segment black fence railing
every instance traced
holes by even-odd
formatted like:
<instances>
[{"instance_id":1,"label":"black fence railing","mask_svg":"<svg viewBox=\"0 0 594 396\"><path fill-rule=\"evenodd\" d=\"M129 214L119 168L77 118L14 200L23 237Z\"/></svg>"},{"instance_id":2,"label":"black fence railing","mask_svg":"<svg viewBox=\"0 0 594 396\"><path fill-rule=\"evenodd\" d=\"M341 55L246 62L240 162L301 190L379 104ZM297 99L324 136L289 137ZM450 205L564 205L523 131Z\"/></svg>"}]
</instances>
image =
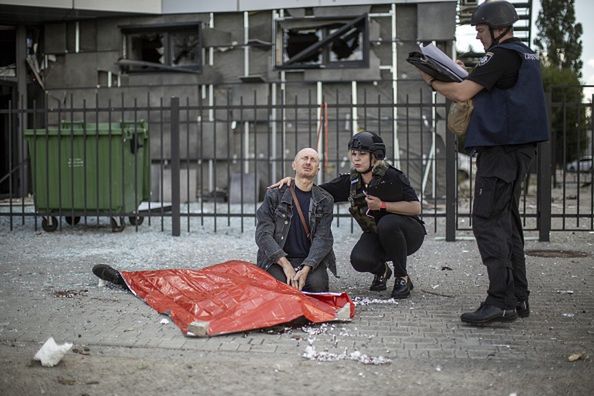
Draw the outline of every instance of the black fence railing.
<instances>
[{"instance_id":1,"label":"black fence railing","mask_svg":"<svg viewBox=\"0 0 594 396\"><path fill-rule=\"evenodd\" d=\"M470 231L474 169L473 158L458 150L458 140L445 130L446 104L421 93L395 104L392 97L361 91L356 100L328 90L322 97L308 90L297 95L254 94L249 97L236 97L228 90L207 103L202 99L154 98L148 94L142 99L95 100L92 106L83 101L78 105L35 106L23 110L11 104L0 112L3 121L2 140L6 147L0 179L0 223L11 230L19 224L51 231L79 223L98 224L108 218L113 231L121 231L126 223L136 226L158 224L163 232L169 227L173 235L179 235L183 226L188 233L209 221L216 232L223 224L239 223L242 232L246 221L255 222L255 212L267 186L292 172L291 165L295 152L304 147L315 147L321 154L323 164L317 181L323 182L350 170L346 147L352 133L364 129L379 132L388 146L387 158L407 174L423 203L423 218L436 234L443 234L448 241ZM539 146L538 157L525 184L521 207L526 231L538 231L540 240L547 240L550 230L593 230L592 143L591 103L560 103L551 101L549 105L553 140ZM354 226L345 205L337 205L335 214L337 226ZM578 111L581 122L569 126L559 122L559 115Z\"/></svg>"}]
</instances>

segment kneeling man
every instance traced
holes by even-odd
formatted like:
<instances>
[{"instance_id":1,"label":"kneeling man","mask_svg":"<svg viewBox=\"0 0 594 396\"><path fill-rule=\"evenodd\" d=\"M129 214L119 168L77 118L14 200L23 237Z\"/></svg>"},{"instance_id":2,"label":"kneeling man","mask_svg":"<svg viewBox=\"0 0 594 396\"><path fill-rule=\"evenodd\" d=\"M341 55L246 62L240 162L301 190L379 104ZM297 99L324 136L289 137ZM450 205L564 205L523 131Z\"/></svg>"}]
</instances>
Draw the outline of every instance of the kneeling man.
<instances>
[{"instance_id":1,"label":"kneeling man","mask_svg":"<svg viewBox=\"0 0 594 396\"><path fill-rule=\"evenodd\" d=\"M309 148L305 148L297 153L292 165L296 177L293 184L276 189L269 189L262 204L257 211L256 242L258 246L257 265L267 271L277 279L300 290L315 292L329 291L328 269L336 276L336 259L332 248L333 240L331 229L333 214L333 198L329 193L314 184L314 180L319 170L319 156L316 150Z\"/></svg>"}]
</instances>

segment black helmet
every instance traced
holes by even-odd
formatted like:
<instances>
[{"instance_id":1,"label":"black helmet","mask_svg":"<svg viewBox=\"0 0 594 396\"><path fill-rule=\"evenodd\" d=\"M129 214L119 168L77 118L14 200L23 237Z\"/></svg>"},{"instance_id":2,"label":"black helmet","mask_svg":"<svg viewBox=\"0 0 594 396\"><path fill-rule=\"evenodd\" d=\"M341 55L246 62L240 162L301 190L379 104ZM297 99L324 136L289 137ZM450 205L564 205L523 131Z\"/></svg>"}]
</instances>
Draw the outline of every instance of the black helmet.
<instances>
[{"instance_id":1,"label":"black helmet","mask_svg":"<svg viewBox=\"0 0 594 396\"><path fill-rule=\"evenodd\" d=\"M494 29L512 26L519 18L514 6L510 3L506 1L486 1L476 8L471 18L471 25L474 26L480 24L485 24Z\"/></svg>"},{"instance_id":2,"label":"black helmet","mask_svg":"<svg viewBox=\"0 0 594 396\"><path fill-rule=\"evenodd\" d=\"M367 131L363 131L354 135L351 139L348 144L348 150L357 150L372 153L376 159L380 160L385 157L386 148L384 143L380 136L372 132Z\"/></svg>"}]
</instances>

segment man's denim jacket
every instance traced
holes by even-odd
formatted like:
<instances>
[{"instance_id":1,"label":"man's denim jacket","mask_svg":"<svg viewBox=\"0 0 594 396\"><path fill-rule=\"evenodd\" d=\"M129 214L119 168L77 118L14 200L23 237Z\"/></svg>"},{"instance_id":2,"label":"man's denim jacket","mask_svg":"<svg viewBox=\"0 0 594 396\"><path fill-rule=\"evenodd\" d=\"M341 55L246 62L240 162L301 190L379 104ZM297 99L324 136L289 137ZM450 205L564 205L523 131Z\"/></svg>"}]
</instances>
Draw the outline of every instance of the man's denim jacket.
<instances>
[{"instance_id":1,"label":"man's denim jacket","mask_svg":"<svg viewBox=\"0 0 594 396\"><path fill-rule=\"evenodd\" d=\"M269 189L262 204L256 212L257 222L255 239L258 246L257 265L266 270L281 257L287 256L283 249L289 230L291 221L300 221L299 216L292 220L292 197L288 187L284 186L278 189ZM333 238L331 228L333 216L333 198L328 192L314 184L308 212L303 207L304 215L309 214L309 226L312 236L312 241L309 253L302 263L316 269L319 265L324 265L336 276L336 259L333 249Z\"/></svg>"}]
</instances>

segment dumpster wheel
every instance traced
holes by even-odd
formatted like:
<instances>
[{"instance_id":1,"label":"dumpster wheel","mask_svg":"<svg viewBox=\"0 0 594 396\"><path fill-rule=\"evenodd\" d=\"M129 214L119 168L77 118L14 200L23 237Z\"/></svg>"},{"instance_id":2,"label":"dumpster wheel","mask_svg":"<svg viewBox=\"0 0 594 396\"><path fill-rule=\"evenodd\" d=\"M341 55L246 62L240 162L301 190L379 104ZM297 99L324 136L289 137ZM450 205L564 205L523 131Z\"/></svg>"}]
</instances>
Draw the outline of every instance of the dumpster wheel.
<instances>
[{"instance_id":1,"label":"dumpster wheel","mask_svg":"<svg viewBox=\"0 0 594 396\"><path fill-rule=\"evenodd\" d=\"M65 216L65 220L67 224L72 225L74 225L79 224L81 217L79 216Z\"/></svg>"},{"instance_id":2,"label":"dumpster wheel","mask_svg":"<svg viewBox=\"0 0 594 396\"><path fill-rule=\"evenodd\" d=\"M112 232L121 232L124 230L125 226L125 218L122 216L119 217L119 223L118 221L115 217L111 217L110 220L111 225L112 229Z\"/></svg>"},{"instance_id":3,"label":"dumpster wheel","mask_svg":"<svg viewBox=\"0 0 594 396\"><path fill-rule=\"evenodd\" d=\"M134 216L129 216L129 220L130 224L135 226L139 226L143 223L144 219L144 216L138 215Z\"/></svg>"},{"instance_id":4,"label":"dumpster wheel","mask_svg":"<svg viewBox=\"0 0 594 396\"><path fill-rule=\"evenodd\" d=\"M50 216L48 217L43 217L42 222L42 226L43 230L47 232L51 232L55 231L58 227L58 219L54 216Z\"/></svg>"}]
</instances>

